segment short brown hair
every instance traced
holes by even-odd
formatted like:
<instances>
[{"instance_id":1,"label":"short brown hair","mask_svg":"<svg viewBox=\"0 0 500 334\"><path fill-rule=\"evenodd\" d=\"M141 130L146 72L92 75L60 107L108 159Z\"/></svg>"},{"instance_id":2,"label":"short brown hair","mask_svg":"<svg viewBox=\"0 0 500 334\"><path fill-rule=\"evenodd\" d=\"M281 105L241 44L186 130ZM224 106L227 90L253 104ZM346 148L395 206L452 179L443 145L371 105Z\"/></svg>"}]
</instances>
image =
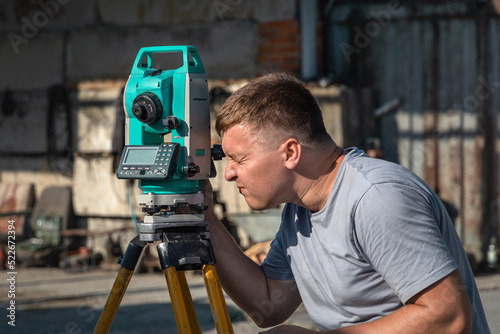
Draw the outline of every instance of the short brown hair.
<instances>
[{"instance_id":1,"label":"short brown hair","mask_svg":"<svg viewBox=\"0 0 500 334\"><path fill-rule=\"evenodd\" d=\"M322 114L317 102L311 93L300 80L290 75L282 73L275 73L260 77L239 89L228 98L217 115L216 124L216 131L221 136L231 127L238 124L247 125L256 129L265 129L271 127L289 132L291 136L303 143L318 143L330 138L324 126Z\"/></svg>"}]
</instances>

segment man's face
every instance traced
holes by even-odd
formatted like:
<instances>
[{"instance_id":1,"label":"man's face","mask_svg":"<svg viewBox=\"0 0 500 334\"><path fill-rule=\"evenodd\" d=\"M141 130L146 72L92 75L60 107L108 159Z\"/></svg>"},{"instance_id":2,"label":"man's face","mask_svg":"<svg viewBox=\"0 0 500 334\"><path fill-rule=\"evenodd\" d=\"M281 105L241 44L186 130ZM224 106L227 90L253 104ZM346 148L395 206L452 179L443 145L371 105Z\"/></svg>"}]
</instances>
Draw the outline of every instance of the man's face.
<instances>
[{"instance_id":1,"label":"man's face","mask_svg":"<svg viewBox=\"0 0 500 334\"><path fill-rule=\"evenodd\" d=\"M223 149L227 157L227 166L225 172L225 177L227 181L234 181L240 192L244 196L247 203L253 210L263 210L271 208L285 202L286 194L286 179L288 172L284 165L285 156L283 151L283 147L278 143L266 144L266 139L271 140L274 136L268 136L262 131L254 131L246 126L239 125L235 125L225 132L223 136L222 143Z\"/></svg>"}]
</instances>

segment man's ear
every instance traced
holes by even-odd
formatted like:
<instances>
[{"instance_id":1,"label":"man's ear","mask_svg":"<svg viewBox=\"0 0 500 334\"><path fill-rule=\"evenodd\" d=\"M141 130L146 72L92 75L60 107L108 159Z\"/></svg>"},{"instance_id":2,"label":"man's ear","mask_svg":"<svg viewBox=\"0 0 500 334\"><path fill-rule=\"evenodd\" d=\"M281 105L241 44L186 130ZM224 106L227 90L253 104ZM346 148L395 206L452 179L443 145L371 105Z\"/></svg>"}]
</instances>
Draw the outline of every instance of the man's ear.
<instances>
[{"instance_id":1,"label":"man's ear","mask_svg":"<svg viewBox=\"0 0 500 334\"><path fill-rule=\"evenodd\" d=\"M295 169L299 162L301 157L302 151L302 147L300 143L295 139L294 138L290 138L283 143L283 146L285 158L285 167L289 169Z\"/></svg>"}]
</instances>

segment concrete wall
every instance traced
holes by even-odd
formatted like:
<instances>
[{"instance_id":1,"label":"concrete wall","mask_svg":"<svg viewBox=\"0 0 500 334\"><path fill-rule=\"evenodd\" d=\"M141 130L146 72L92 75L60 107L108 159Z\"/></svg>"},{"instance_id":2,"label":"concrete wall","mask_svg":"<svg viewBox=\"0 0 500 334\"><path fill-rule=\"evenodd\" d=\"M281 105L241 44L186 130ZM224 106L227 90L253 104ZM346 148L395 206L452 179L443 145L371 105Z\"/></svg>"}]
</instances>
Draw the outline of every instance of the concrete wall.
<instances>
[{"instance_id":1,"label":"concrete wall","mask_svg":"<svg viewBox=\"0 0 500 334\"><path fill-rule=\"evenodd\" d=\"M260 1L239 1L217 0L185 1L179 0L162 1L40 0L25 0L0 3L0 32L5 37L0 40L0 54L3 60L0 64L0 89L8 88L16 90L43 89L54 84L67 83L73 84L83 80L123 78L128 74L138 49L143 46L188 44L196 46L201 54L210 78L230 78L253 77L257 74L258 26L272 21L295 20L296 5L294 0Z\"/></svg>"}]
</instances>

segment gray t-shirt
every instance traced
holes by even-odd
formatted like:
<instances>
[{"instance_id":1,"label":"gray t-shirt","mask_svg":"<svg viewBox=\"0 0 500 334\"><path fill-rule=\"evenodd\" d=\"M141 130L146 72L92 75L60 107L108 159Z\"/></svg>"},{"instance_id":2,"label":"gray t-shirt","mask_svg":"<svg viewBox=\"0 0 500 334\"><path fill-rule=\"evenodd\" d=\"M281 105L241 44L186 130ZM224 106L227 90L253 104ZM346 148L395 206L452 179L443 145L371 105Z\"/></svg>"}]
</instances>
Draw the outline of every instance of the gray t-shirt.
<instances>
[{"instance_id":1,"label":"gray t-shirt","mask_svg":"<svg viewBox=\"0 0 500 334\"><path fill-rule=\"evenodd\" d=\"M369 158L362 150L350 149L341 165L327 203L323 209L315 213L293 204L286 204L282 214L282 223L262 268L268 277L276 279L295 279L304 304L311 318L321 330L333 329L374 320L386 316L401 307L413 296L458 268L467 287L474 313L473 333L489 333L488 328L474 278L459 238L442 203L426 184L408 170L396 164L381 160Z\"/></svg>"}]
</instances>

